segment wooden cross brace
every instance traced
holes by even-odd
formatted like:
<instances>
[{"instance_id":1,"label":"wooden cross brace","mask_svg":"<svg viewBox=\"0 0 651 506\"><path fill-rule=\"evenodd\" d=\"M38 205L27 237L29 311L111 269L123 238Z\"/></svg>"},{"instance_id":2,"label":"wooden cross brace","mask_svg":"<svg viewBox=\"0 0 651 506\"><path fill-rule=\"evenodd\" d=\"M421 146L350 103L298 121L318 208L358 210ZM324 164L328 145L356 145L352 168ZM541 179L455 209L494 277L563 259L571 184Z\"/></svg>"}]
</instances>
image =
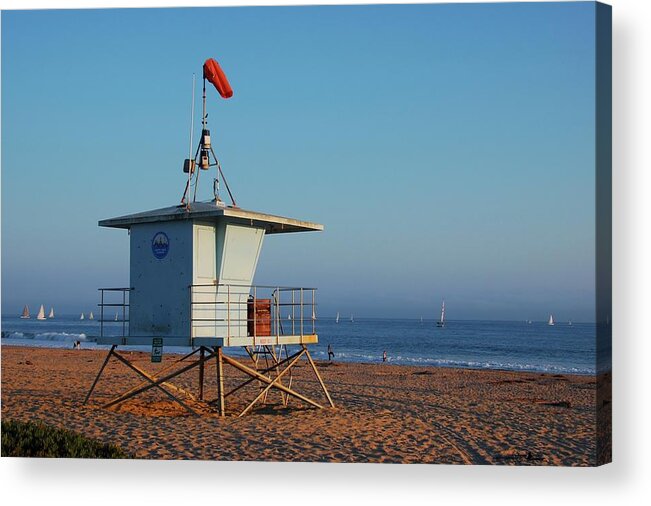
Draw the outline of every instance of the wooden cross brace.
<instances>
[{"instance_id":1,"label":"wooden cross brace","mask_svg":"<svg viewBox=\"0 0 651 506\"><path fill-rule=\"evenodd\" d=\"M181 358L159 372L157 377L146 372L136 366L115 351L116 346L114 344L108 354L83 403L86 404L92 393L104 369L108 363L111 357L114 357L146 380L139 385L130 389L102 406L104 408L108 408L121 403L152 388L157 388L194 415L198 417L198 413L190 407L178 397L171 393L168 388L185 395L196 401L196 397L185 390L170 383L170 380L196 367L201 366L217 354L217 352L209 353L206 357L205 350L203 347L197 349ZM161 376L159 375L198 352L201 352L201 358L171 373Z\"/></svg>"},{"instance_id":2,"label":"wooden cross brace","mask_svg":"<svg viewBox=\"0 0 651 506\"><path fill-rule=\"evenodd\" d=\"M281 362L277 362L265 371L273 369L278 370L281 365L288 363L288 365L281 371L273 379L241 363L230 357L224 355L222 358L228 364L251 377L243 384L237 387L237 389L255 380L268 384L256 397L238 416L242 416L248 412L271 388L275 388L286 394L290 395L318 408L324 408L319 403L297 392L291 388L282 384L280 381L285 374L290 372L291 368L295 365L302 356L305 355L316 376L319 383L331 407L335 407L326 387L305 345L301 345L301 350ZM234 390L228 393L233 393Z\"/></svg>"},{"instance_id":3,"label":"wooden cross brace","mask_svg":"<svg viewBox=\"0 0 651 506\"><path fill-rule=\"evenodd\" d=\"M199 414L169 390L186 396L197 402L203 402L203 390L204 364L215 357L217 365L217 384L218 398L213 402L218 402L220 415L225 416L225 398L253 381L258 381L266 385L238 416L242 416L251 410L256 403L265 398L268 392L273 388L280 390L283 396L283 402L286 406L285 396L292 396L318 408L323 408L322 405L304 395L297 392L288 386L282 384L281 379L294 367L301 357L305 356L313 370L320 385L331 407L335 406L306 346L301 344L301 350L281 361L276 358L271 366L260 372L245 365L229 356L223 355L221 347L216 347L211 350L203 346L182 357L160 371L154 376L134 365L115 351L116 346L113 344L84 401L86 404L111 357L114 357L145 380L102 406L104 408L112 407L149 390L155 388L161 391L188 411L197 416ZM199 367L199 401L195 396L183 389L170 383L170 380L196 367ZM223 362L244 373L251 378L224 394L223 381ZM196 353L200 354L198 359L168 374L162 375ZM276 374L273 379L265 374L275 369Z\"/></svg>"}]
</instances>

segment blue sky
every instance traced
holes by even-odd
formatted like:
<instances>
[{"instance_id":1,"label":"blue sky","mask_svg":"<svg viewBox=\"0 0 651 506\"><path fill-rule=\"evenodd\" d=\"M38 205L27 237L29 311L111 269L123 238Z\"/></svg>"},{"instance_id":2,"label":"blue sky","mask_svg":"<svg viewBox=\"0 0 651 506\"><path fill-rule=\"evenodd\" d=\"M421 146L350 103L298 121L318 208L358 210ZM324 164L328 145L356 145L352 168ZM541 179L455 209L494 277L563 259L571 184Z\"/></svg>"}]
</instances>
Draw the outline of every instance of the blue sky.
<instances>
[{"instance_id":1,"label":"blue sky","mask_svg":"<svg viewBox=\"0 0 651 506\"><path fill-rule=\"evenodd\" d=\"M590 321L594 320L594 238L595 92L594 3L520 4L29 11L2 12L2 313L18 313L24 304L54 306L61 313L93 309L98 287L128 285L128 237L125 231L98 228L99 219L177 204L183 188L182 159L187 156L191 76L209 56L219 60L235 91L227 102L210 89L208 107L213 143L240 207L324 223L326 232L267 237L256 277L258 283L319 287L320 315L355 313L360 316L436 317L444 296L449 319L545 319L551 311L558 320ZM208 185L203 184L202 200L210 196Z\"/></svg>"}]
</instances>

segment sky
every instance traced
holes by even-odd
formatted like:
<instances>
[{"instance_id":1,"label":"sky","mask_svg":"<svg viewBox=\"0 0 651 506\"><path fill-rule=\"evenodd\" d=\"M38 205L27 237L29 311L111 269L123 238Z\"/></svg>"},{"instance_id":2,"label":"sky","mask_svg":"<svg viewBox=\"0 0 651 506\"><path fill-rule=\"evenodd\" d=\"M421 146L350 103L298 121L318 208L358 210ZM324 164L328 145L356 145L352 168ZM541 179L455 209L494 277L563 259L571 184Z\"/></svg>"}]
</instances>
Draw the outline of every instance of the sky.
<instances>
[{"instance_id":1,"label":"sky","mask_svg":"<svg viewBox=\"0 0 651 506\"><path fill-rule=\"evenodd\" d=\"M128 233L96 226L98 220L178 204L186 178L181 169L188 150L192 73L200 79L202 62L211 56L220 62L234 90L233 98L223 101L212 87L208 92L208 118L214 148L240 207L325 224L324 232L267 236L254 281L259 284L318 287L319 315L353 314L357 317L437 318L443 297L449 319L546 320L551 312L557 320L594 321L595 274L595 7L591 2L375 6L14 11L2 13L2 147L1 192L2 314L19 314L24 304L54 306L60 314L88 311L98 302L98 288L129 285ZM212 197L205 177L198 198Z\"/></svg>"}]
</instances>

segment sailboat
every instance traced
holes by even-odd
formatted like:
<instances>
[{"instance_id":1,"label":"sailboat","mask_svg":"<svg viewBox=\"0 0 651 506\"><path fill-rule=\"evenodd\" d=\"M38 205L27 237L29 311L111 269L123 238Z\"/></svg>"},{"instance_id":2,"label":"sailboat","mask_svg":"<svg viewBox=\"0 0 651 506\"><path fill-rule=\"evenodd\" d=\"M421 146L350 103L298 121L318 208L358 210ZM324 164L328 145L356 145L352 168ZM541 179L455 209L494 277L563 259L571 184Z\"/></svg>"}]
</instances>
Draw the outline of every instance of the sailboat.
<instances>
[{"instance_id":1,"label":"sailboat","mask_svg":"<svg viewBox=\"0 0 651 506\"><path fill-rule=\"evenodd\" d=\"M46 320L45 312L44 307L45 306L41 305L37 316L37 320Z\"/></svg>"},{"instance_id":2,"label":"sailboat","mask_svg":"<svg viewBox=\"0 0 651 506\"><path fill-rule=\"evenodd\" d=\"M49 313L48 318L52 319L53 318L55 317L53 307L52 307Z\"/></svg>"},{"instance_id":3,"label":"sailboat","mask_svg":"<svg viewBox=\"0 0 651 506\"><path fill-rule=\"evenodd\" d=\"M116 311L115 317L115 321L118 321L118 314Z\"/></svg>"},{"instance_id":4,"label":"sailboat","mask_svg":"<svg viewBox=\"0 0 651 506\"><path fill-rule=\"evenodd\" d=\"M568 323L568 326L572 326L572 322L571 319Z\"/></svg>"},{"instance_id":5,"label":"sailboat","mask_svg":"<svg viewBox=\"0 0 651 506\"><path fill-rule=\"evenodd\" d=\"M290 322L292 319L291 314L288 314L287 320L288 319Z\"/></svg>"},{"instance_id":6,"label":"sailboat","mask_svg":"<svg viewBox=\"0 0 651 506\"><path fill-rule=\"evenodd\" d=\"M84 320L85 318L84 314L82 311L80 318L80 320Z\"/></svg>"},{"instance_id":7,"label":"sailboat","mask_svg":"<svg viewBox=\"0 0 651 506\"><path fill-rule=\"evenodd\" d=\"M353 323L354 323L354 318L352 313L350 317L350 322Z\"/></svg>"},{"instance_id":8,"label":"sailboat","mask_svg":"<svg viewBox=\"0 0 651 506\"><path fill-rule=\"evenodd\" d=\"M421 315L420 320L421 325L423 322L423 318Z\"/></svg>"},{"instance_id":9,"label":"sailboat","mask_svg":"<svg viewBox=\"0 0 651 506\"><path fill-rule=\"evenodd\" d=\"M554 326L555 324L553 319L553 315L550 314L549 320L548 323L549 326Z\"/></svg>"},{"instance_id":10,"label":"sailboat","mask_svg":"<svg viewBox=\"0 0 651 506\"><path fill-rule=\"evenodd\" d=\"M89 315L89 320L93 320L94 318L93 312L91 311Z\"/></svg>"},{"instance_id":11,"label":"sailboat","mask_svg":"<svg viewBox=\"0 0 651 506\"><path fill-rule=\"evenodd\" d=\"M437 323L437 327L444 327L445 325L445 302L443 299L441 311L441 315L440 319Z\"/></svg>"},{"instance_id":12,"label":"sailboat","mask_svg":"<svg viewBox=\"0 0 651 506\"><path fill-rule=\"evenodd\" d=\"M335 322L336 323L337 323L338 325L340 316L339 312L337 312Z\"/></svg>"},{"instance_id":13,"label":"sailboat","mask_svg":"<svg viewBox=\"0 0 651 506\"><path fill-rule=\"evenodd\" d=\"M30 318L30 314L29 309L27 305L25 305L22 313L20 317L22 319L28 319Z\"/></svg>"}]
</instances>

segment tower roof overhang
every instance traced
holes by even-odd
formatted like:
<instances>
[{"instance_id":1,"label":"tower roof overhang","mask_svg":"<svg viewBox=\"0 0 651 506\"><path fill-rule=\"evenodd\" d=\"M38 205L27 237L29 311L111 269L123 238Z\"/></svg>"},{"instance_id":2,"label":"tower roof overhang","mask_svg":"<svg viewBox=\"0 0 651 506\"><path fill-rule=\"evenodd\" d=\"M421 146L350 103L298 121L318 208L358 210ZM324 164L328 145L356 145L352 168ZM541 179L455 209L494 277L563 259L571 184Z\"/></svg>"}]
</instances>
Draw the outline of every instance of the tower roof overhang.
<instances>
[{"instance_id":1,"label":"tower roof overhang","mask_svg":"<svg viewBox=\"0 0 651 506\"><path fill-rule=\"evenodd\" d=\"M216 222L223 220L233 223L256 227L264 228L266 234L312 231L322 231L325 227L321 224L285 217L279 216L228 206L224 207L217 205L213 202L194 202L188 210L184 205L172 206L98 221L99 226L113 228L129 229L134 225L149 223L177 221L187 220L212 221Z\"/></svg>"}]
</instances>

